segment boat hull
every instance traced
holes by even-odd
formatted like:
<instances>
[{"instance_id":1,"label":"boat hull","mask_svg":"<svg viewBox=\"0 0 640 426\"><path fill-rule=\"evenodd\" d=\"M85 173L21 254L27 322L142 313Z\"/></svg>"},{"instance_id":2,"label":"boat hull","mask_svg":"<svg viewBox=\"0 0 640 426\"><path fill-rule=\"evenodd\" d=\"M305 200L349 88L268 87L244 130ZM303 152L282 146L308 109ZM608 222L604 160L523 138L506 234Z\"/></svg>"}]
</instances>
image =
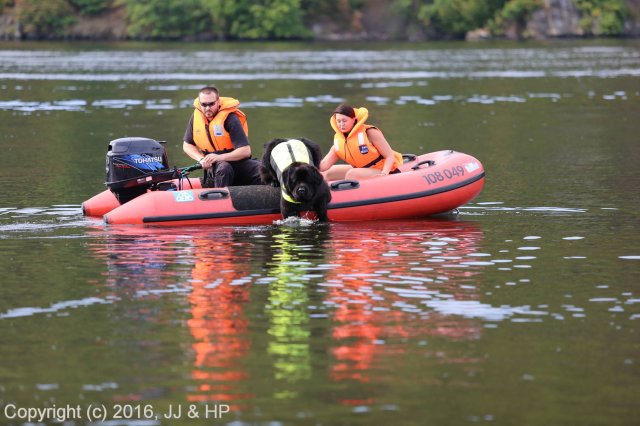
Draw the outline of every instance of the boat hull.
<instances>
[{"instance_id":1,"label":"boat hull","mask_svg":"<svg viewBox=\"0 0 640 426\"><path fill-rule=\"evenodd\" d=\"M113 210L121 205L113 192L108 189L106 189L87 200L82 203L82 211L85 216L98 217L102 218L107 213ZM202 188L200 178L190 178L192 179L179 181L181 180L177 179L172 180L173 183L177 188L181 183L183 187L187 187L190 189L197 189Z\"/></svg>"},{"instance_id":2,"label":"boat hull","mask_svg":"<svg viewBox=\"0 0 640 426\"><path fill-rule=\"evenodd\" d=\"M478 160L469 155L453 151L439 151L420 156L402 165L402 172L384 177L353 181L340 181L330 182L332 200L328 207L328 217L330 221L338 222L417 218L444 213L468 203L481 192L485 179L484 169ZM270 224L281 218L279 206L280 194L278 188L259 186L250 186L207 189L197 188L180 191L150 191L104 214L106 224L183 225L245 225ZM315 218L314 212L308 212L306 217Z\"/></svg>"}]
</instances>

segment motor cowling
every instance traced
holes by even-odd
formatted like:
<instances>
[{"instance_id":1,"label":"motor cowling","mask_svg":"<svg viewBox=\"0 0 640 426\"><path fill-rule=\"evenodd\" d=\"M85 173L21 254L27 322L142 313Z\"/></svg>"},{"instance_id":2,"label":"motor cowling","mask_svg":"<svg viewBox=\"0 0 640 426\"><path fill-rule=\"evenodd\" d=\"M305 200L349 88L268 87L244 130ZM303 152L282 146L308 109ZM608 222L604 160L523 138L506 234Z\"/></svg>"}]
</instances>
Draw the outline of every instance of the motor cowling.
<instances>
[{"instance_id":1,"label":"motor cowling","mask_svg":"<svg viewBox=\"0 0 640 426\"><path fill-rule=\"evenodd\" d=\"M169 167L168 158L165 148L156 140L140 137L129 137L114 140L109 143L106 159L106 185L114 194L118 200L122 204L144 193L156 182L165 181L172 178L173 172Z\"/></svg>"}]
</instances>

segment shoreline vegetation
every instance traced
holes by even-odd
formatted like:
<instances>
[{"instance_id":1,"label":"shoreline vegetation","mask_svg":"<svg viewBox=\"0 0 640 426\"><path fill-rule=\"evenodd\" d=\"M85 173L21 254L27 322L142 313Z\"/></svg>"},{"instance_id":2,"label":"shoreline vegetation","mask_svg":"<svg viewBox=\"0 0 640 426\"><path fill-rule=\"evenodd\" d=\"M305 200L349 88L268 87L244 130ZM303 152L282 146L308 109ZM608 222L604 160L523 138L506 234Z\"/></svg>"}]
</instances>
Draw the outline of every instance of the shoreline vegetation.
<instances>
[{"instance_id":1,"label":"shoreline vegetation","mask_svg":"<svg viewBox=\"0 0 640 426\"><path fill-rule=\"evenodd\" d=\"M518 40L537 39L607 37L640 37L640 3L636 0L170 0L0 0L0 40L22 40L169 41L298 40L321 41L406 41L512 39Z\"/></svg>"}]
</instances>

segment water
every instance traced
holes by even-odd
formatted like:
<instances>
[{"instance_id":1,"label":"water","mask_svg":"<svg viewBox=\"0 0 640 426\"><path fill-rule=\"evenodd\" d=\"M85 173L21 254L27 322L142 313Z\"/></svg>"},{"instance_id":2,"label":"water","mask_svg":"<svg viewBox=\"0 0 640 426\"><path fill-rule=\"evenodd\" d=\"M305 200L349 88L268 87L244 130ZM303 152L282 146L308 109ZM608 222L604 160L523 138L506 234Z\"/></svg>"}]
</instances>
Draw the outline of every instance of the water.
<instances>
[{"instance_id":1,"label":"water","mask_svg":"<svg viewBox=\"0 0 640 426\"><path fill-rule=\"evenodd\" d=\"M640 45L635 41L549 43L545 44L141 44L0 44L0 178L3 184L0 206L0 424L27 424L18 408L60 408L57 419L74 424L89 424L89 409L104 404L110 424L435 424L632 425L640 416L640 296L639 179ZM435 219L320 225L299 220L258 227L115 228L81 215L80 203L104 188L104 158L109 140L125 136L144 136L166 141L171 164L189 165L180 142L197 89L210 82L219 85L223 95L239 98L248 115L254 156L273 137L304 136L319 142L325 151L331 142L328 116L340 101L365 106L397 151L419 153L451 148L474 155L484 164L488 178L483 192L456 216Z\"/></svg>"}]
</instances>

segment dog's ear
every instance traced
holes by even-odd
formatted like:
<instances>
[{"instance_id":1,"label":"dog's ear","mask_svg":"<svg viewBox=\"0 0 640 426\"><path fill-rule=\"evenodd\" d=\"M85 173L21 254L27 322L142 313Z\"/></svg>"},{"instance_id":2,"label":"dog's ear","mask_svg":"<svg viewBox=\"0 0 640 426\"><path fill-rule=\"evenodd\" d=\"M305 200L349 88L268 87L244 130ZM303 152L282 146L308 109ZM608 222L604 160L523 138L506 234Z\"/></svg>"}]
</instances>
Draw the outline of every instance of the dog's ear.
<instances>
[{"instance_id":1,"label":"dog's ear","mask_svg":"<svg viewBox=\"0 0 640 426\"><path fill-rule=\"evenodd\" d=\"M277 184L277 180L274 174L270 168L268 168L263 165L261 165L259 171L260 176L262 183L267 185L278 186Z\"/></svg>"},{"instance_id":2,"label":"dog's ear","mask_svg":"<svg viewBox=\"0 0 640 426\"><path fill-rule=\"evenodd\" d=\"M319 185L324 181L324 177L316 167L311 167L309 171L309 175L310 179L314 185L318 186Z\"/></svg>"},{"instance_id":3,"label":"dog's ear","mask_svg":"<svg viewBox=\"0 0 640 426\"><path fill-rule=\"evenodd\" d=\"M281 178L287 188L290 188L291 183L290 181L292 173L292 171L296 168L292 167L288 167L281 173Z\"/></svg>"}]
</instances>

